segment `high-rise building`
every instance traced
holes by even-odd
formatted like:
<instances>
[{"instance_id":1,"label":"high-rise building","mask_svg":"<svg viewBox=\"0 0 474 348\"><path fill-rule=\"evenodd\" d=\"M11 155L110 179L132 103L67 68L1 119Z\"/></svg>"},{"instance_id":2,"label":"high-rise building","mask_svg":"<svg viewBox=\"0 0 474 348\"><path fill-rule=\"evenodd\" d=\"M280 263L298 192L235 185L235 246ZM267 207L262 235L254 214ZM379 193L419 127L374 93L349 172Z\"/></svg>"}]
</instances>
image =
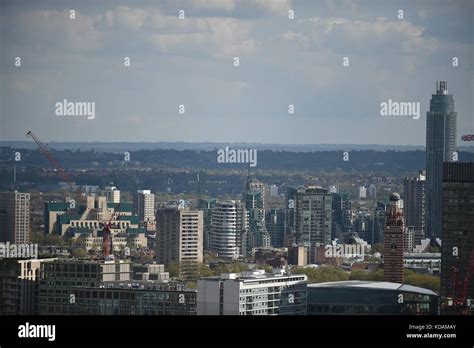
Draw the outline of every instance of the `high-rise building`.
<instances>
[{"instance_id":1,"label":"high-rise building","mask_svg":"<svg viewBox=\"0 0 474 348\"><path fill-rule=\"evenodd\" d=\"M420 171L418 175L413 177L406 177L404 180L404 214L407 227L408 226L412 226L415 232L424 236L425 230L425 219L426 197L426 178L425 171Z\"/></svg>"},{"instance_id":2,"label":"high-rise building","mask_svg":"<svg viewBox=\"0 0 474 348\"><path fill-rule=\"evenodd\" d=\"M244 206L241 202L229 200L231 201L224 201L216 202L212 212L211 250L216 253L222 258L234 259L238 258L241 254L246 254L246 251L240 250L247 245L248 215Z\"/></svg>"},{"instance_id":3,"label":"high-rise building","mask_svg":"<svg viewBox=\"0 0 474 348\"><path fill-rule=\"evenodd\" d=\"M154 210L155 202L155 195L149 190L138 190L134 196L134 200L133 204L134 210L134 214L138 215L140 221L155 221L155 214Z\"/></svg>"},{"instance_id":4,"label":"high-rise building","mask_svg":"<svg viewBox=\"0 0 474 348\"><path fill-rule=\"evenodd\" d=\"M306 315L306 297L307 279L306 275L291 275L282 273L274 274L267 274L262 269L251 272L223 274L219 277L211 277L198 280L197 305L197 315Z\"/></svg>"},{"instance_id":5,"label":"high-rise building","mask_svg":"<svg viewBox=\"0 0 474 348\"><path fill-rule=\"evenodd\" d=\"M285 209L272 209L266 213L266 227L270 237L271 245L275 248L279 248L284 247L285 220Z\"/></svg>"},{"instance_id":6,"label":"high-rise building","mask_svg":"<svg viewBox=\"0 0 474 348\"><path fill-rule=\"evenodd\" d=\"M12 243L21 244L29 243L30 239L30 193L21 193L16 191L14 192L4 192L0 193L0 242L6 242L8 241Z\"/></svg>"},{"instance_id":7,"label":"high-rise building","mask_svg":"<svg viewBox=\"0 0 474 348\"><path fill-rule=\"evenodd\" d=\"M203 211L203 246L204 250L210 250L211 248L212 221L212 211L216 203L216 199L199 199L198 204L198 209Z\"/></svg>"},{"instance_id":8,"label":"high-rise building","mask_svg":"<svg viewBox=\"0 0 474 348\"><path fill-rule=\"evenodd\" d=\"M203 259L203 212L186 208L175 207L158 208L156 215L157 226L156 241L157 245L156 252L157 263L162 264L168 267L172 264L178 265L180 270L180 276L185 279L195 279L197 275L197 269L198 263L202 263Z\"/></svg>"},{"instance_id":9,"label":"high-rise building","mask_svg":"<svg viewBox=\"0 0 474 348\"><path fill-rule=\"evenodd\" d=\"M427 113L426 134L426 164L427 196L427 217L426 222L427 236L431 237L442 238L442 192L443 170L443 162L452 162L457 160L456 147L456 120L457 114L454 110L454 100L452 95L448 94L447 81L438 81L436 94L433 94L430 103L430 109Z\"/></svg>"},{"instance_id":10,"label":"high-rise building","mask_svg":"<svg viewBox=\"0 0 474 348\"><path fill-rule=\"evenodd\" d=\"M371 244L383 243L384 238L384 231L386 212L387 207L385 203L381 202L377 202L374 212L373 216L372 229L372 233Z\"/></svg>"},{"instance_id":11,"label":"high-rise building","mask_svg":"<svg viewBox=\"0 0 474 348\"><path fill-rule=\"evenodd\" d=\"M404 240L405 229L403 211L400 205L401 201L399 193L392 193L390 196L390 202L386 214L384 234L384 281L399 283L403 283L403 255L405 247Z\"/></svg>"},{"instance_id":12,"label":"high-rise building","mask_svg":"<svg viewBox=\"0 0 474 348\"><path fill-rule=\"evenodd\" d=\"M107 200L107 203L120 203L120 191L117 187L113 186L107 186L104 191L103 191Z\"/></svg>"},{"instance_id":13,"label":"high-rise building","mask_svg":"<svg viewBox=\"0 0 474 348\"><path fill-rule=\"evenodd\" d=\"M360 186L358 189L358 198L361 199L365 199L367 196L367 188L364 186Z\"/></svg>"},{"instance_id":14,"label":"high-rise building","mask_svg":"<svg viewBox=\"0 0 474 348\"><path fill-rule=\"evenodd\" d=\"M342 233L349 232L352 226L351 211L351 202L347 194L343 193L332 193L333 200L332 201L332 226L331 239L339 238Z\"/></svg>"},{"instance_id":15,"label":"high-rise building","mask_svg":"<svg viewBox=\"0 0 474 348\"><path fill-rule=\"evenodd\" d=\"M466 291L466 299L471 299L474 308L474 283L473 279L466 278L469 273L474 277L474 162L444 163L443 197L442 202L443 211L442 214L442 223L443 233L441 259L441 296L445 298L451 298L455 300L463 297L464 286L467 286Z\"/></svg>"},{"instance_id":16,"label":"high-rise building","mask_svg":"<svg viewBox=\"0 0 474 348\"><path fill-rule=\"evenodd\" d=\"M312 263L314 256L314 248L319 245L325 245L330 244L331 240L332 212L332 194L325 189L313 186L308 186L298 189L296 196L296 210L295 227L296 243L299 245L304 245L309 247L308 259L308 263Z\"/></svg>"}]
</instances>

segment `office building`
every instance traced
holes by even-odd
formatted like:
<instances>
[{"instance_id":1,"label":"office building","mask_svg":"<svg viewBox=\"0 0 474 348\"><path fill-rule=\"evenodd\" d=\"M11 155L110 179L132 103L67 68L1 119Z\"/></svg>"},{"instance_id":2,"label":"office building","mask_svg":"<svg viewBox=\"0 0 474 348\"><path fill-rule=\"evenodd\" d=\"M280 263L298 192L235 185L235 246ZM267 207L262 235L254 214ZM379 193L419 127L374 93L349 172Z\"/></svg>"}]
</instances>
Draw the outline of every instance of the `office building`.
<instances>
[{"instance_id":1,"label":"office building","mask_svg":"<svg viewBox=\"0 0 474 348\"><path fill-rule=\"evenodd\" d=\"M161 283L138 281L130 281L118 282L103 282L97 287L73 287L69 290L75 298L75 303L69 306L69 314L78 315L179 315L196 315L196 305L197 291L194 289L187 289L184 284L176 283Z\"/></svg>"},{"instance_id":2,"label":"office building","mask_svg":"<svg viewBox=\"0 0 474 348\"><path fill-rule=\"evenodd\" d=\"M404 241L405 227L404 222L403 211L400 205L400 196L397 192L390 195L390 202L386 214L384 234L384 250L383 254L384 260L384 281L398 283L403 283L403 255L405 246Z\"/></svg>"},{"instance_id":3,"label":"office building","mask_svg":"<svg viewBox=\"0 0 474 348\"><path fill-rule=\"evenodd\" d=\"M33 259L29 260L21 259L2 259L0 262L0 315L38 315L38 294L40 271L40 264L43 262L51 262L55 259Z\"/></svg>"},{"instance_id":4,"label":"office building","mask_svg":"<svg viewBox=\"0 0 474 348\"><path fill-rule=\"evenodd\" d=\"M298 189L296 196L296 215L295 224L296 244L301 245L309 246L308 263L312 263L314 258L313 251L316 246L330 244L331 240L332 220L332 195L325 189L313 186Z\"/></svg>"},{"instance_id":5,"label":"office building","mask_svg":"<svg viewBox=\"0 0 474 348\"><path fill-rule=\"evenodd\" d=\"M404 180L404 212L406 224L408 226L412 226L416 234L425 235L425 220L426 198L426 178L425 171L420 171L418 175L413 177L406 177Z\"/></svg>"},{"instance_id":6,"label":"office building","mask_svg":"<svg viewBox=\"0 0 474 348\"><path fill-rule=\"evenodd\" d=\"M209 277L198 280L197 315L306 315L306 293L307 279L306 275L289 275L279 271L273 274L267 274L262 269L251 272L223 274L219 277Z\"/></svg>"},{"instance_id":7,"label":"office building","mask_svg":"<svg viewBox=\"0 0 474 348\"><path fill-rule=\"evenodd\" d=\"M140 221L149 222L155 220L155 195L149 190L138 190L134 196L133 206L134 210L134 214L139 217Z\"/></svg>"},{"instance_id":8,"label":"office building","mask_svg":"<svg viewBox=\"0 0 474 348\"><path fill-rule=\"evenodd\" d=\"M453 95L448 94L448 87L446 81L438 81L436 93L432 95L430 102L430 109L427 113L426 134L426 180L427 208L426 212L427 216L426 226L427 230L427 236L431 238L442 238L442 193L443 171L443 163L456 161L456 122L457 114L454 110L454 102Z\"/></svg>"},{"instance_id":9,"label":"office building","mask_svg":"<svg viewBox=\"0 0 474 348\"><path fill-rule=\"evenodd\" d=\"M271 245L275 248L279 248L284 247L285 220L285 209L272 209L266 213L266 228L270 237Z\"/></svg>"},{"instance_id":10,"label":"office building","mask_svg":"<svg viewBox=\"0 0 474 348\"><path fill-rule=\"evenodd\" d=\"M166 268L173 264L178 265L180 270L180 277L187 279L196 279L198 264L203 262L203 212L186 208L175 207L158 208L156 215L157 226L156 241L157 246L156 251L156 257L157 263L164 264Z\"/></svg>"},{"instance_id":11,"label":"office building","mask_svg":"<svg viewBox=\"0 0 474 348\"><path fill-rule=\"evenodd\" d=\"M439 295L428 289L398 283L386 282L364 281L340 281L324 283L309 284L307 289L308 293L307 308L308 315L438 315Z\"/></svg>"},{"instance_id":12,"label":"office building","mask_svg":"<svg viewBox=\"0 0 474 348\"><path fill-rule=\"evenodd\" d=\"M71 299L71 291L73 287L83 287L98 288L101 282L118 281L129 281L132 277L132 270L130 262L122 261L92 261L64 259L50 262L41 263L40 268L39 301L39 309L38 311L40 315L56 315L71 314L71 310L75 303L75 299Z\"/></svg>"},{"instance_id":13,"label":"office building","mask_svg":"<svg viewBox=\"0 0 474 348\"><path fill-rule=\"evenodd\" d=\"M367 188L364 186L360 186L358 189L358 198L361 199L365 199L367 196Z\"/></svg>"},{"instance_id":14,"label":"office building","mask_svg":"<svg viewBox=\"0 0 474 348\"><path fill-rule=\"evenodd\" d=\"M441 291L441 297L449 298L458 303L458 308L451 308L455 314L462 314L467 308L467 302L470 302L474 314L474 188L474 162L444 163L443 197L442 202L442 223L443 235L442 242Z\"/></svg>"},{"instance_id":15,"label":"office building","mask_svg":"<svg viewBox=\"0 0 474 348\"><path fill-rule=\"evenodd\" d=\"M21 193L16 191L14 192L0 192L0 242L9 242L17 244L24 244L29 243L30 239L30 193Z\"/></svg>"},{"instance_id":16,"label":"office building","mask_svg":"<svg viewBox=\"0 0 474 348\"><path fill-rule=\"evenodd\" d=\"M198 210L201 210L203 213L203 246L204 250L210 250L211 248L212 221L212 211L216 203L216 199L199 199L198 204Z\"/></svg>"}]
</instances>

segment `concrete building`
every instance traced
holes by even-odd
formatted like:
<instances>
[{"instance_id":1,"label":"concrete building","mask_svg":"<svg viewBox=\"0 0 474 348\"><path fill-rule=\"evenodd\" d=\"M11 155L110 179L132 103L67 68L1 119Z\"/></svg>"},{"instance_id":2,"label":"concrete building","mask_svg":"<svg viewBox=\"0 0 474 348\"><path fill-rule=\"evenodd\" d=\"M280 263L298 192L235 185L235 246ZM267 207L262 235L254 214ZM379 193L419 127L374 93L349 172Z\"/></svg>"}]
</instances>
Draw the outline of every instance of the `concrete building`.
<instances>
[{"instance_id":1,"label":"concrete building","mask_svg":"<svg viewBox=\"0 0 474 348\"><path fill-rule=\"evenodd\" d=\"M61 230L57 223L59 215L65 214L68 210L70 204L66 202L44 202L44 235L51 234L60 234Z\"/></svg>"},{"instance_id":2,"label":"concrete building","mask_svg":"<svg viewBox=\"0 0 474 348\"><path fill-rule=\"evenodd\" d=\"M21 193L16 191L14 192L4 192L0 193L0 242L9 242L17 244L22 244L29 243L30 239L30 193Z\"/></svg>"},{"instance_id":3,"label":"concrete building","mask_svg":"<svg viewBox=\"0 0 474 348\"><path fill-rule=\"evenodd\" d=\"M467 278L466 300L470 300L472 307L472 313L474 314L474 193L474 162L444 163L443 197L442 202L442 229L443 233L441 253L442 257L441 278L441 294L442 298L460 299L464 290L464 282ZM454 314L461 314L463 305L459 304L458 311L454 310ZM446 314L451 313L453 308L446 308Z\"/></svg>"},{"instance_id":4,"label":"concrete building","mask_svg":"<svg viewBox=\"0 0 474 348\"><path fill-rule=\"evenodd\" d=\"M403 255L405 246L404 241L405 226L404 225L403 211L400 205L400 196L397 192L390 195L390 202L386 214L384 234L384 250L383 254L384 258L384 280L388 282L403 283Z\"/></svg>"},{"instance_id":5,"label":"concrete building","mask_svg":"<svg viewBox=\"0 0 474 348\"><path fill-rule=\"evenodd\" d=\"M107 202L112 203L120 203L120 191L117 187L113 186L107 186L103 192L107 200Z\"/></svg>"},{"instance_id":6,"label":"concrete building","mask_svg":"<svg viewBox=\"0 0 474 348\"><path fill-rule=\"evenodd\" d=\"M242 203L237 201L221 201L216 203L213 209L212 214L211 250L216 253L222 258L235 259L242 255L246 255L246 250L241 250L245 248L247 244L248 222L248 215L246 210Z\"/></svg>"},{"instance_id":7,"label":"concrete building","mask_svg":"<svg viewBox=\"0 0 474 348\"><path fill-rule=\"evenodd\" d=\"M295 221L296 231L296 244L309 246L308 263L313 263L313 251L315 246L330 244L331 240L332 224L332 195L325 189L313 186L298 189L296 196L296 217Z\"/></svg>"},{"instance_id":8,"label":"concrete building","mask_svg":"<svg viewBox=\"0 0 474 348\"><path fill-rule=\"evenodd\" d=\"M38 292L40 272L40 267L41 263L54 261L54 259L33 259L29 260L19 259L4 259L0 261L0 315L38 315Z\"/></svg>"},{"instance_id":9,"label":"concrete building","mask_svg":"<svg viewBox=\"0 0 474 348\"><path fill-rule=\"evenodd\" d=\"M158 209L156 214L157 228L156 240L157 238L156 258L157 262L168 267L173 263L179 265L180 271L180 276L186 279L196 279L198 263L202 263L203 259L203 212L187 208L171 207Z\"/></svg>"},{"instance_id":10,"label":"concrete building","mask_svg":"<svg viewBox=\"0 0 474 348\"><path fill-rule=\"evenodd\" d=\"M267 275L263 269L251 272L223 274L219 277L202 278L198 282L197 315L306 315L306 295L307 277L303 275L289 275L282 272Z\"/></svg>"},{"instance_id":11,"label":"concrete building","mask_svg":"<svg viewBox=\"0 0 474 348\"><path fill-rule=\"evenodd\" d=\"M71 310L75 303L75 298L71 296L73 287L82 287L97 288L101 282L118 281L129 281L132 277L132 270L130 262L122 261L88 261L64 259L40 264L39 305L38 311L40 315L56 315L71 314Z\"/></svg>"},{"instance_id":12,"label":"concrete building","mask_svg":"<svg viewBox=\"0 0 474 348\"><path fill-rule=\"evenodd\" d=\"M134 209L134 213L139 217L140 221L144 221L146 222L155 220L155 195L149 190L138 190L134 196L134 200L133 205Z\"/></svg>"},{"instance_id":13,"label":"concrete building","mask_svg":"<svg viewBox=\"0 0 474 348\"><path fill-rule=\"evenodd\" d=\"M358 189L358 197L359 199L363 199L367 198L367 188L364 186L360 186Z\"/></svg>"},{"instance_id":14,"label":"concrete building","mask_svg":"<svg viewBox=\"0 0 474 348\"><path fill-rule=\"evenodd\" d=\"M130 281L118 282L103 282L97 287L72 287L70 291L75 298L75 303L69 307L69 314L80 315L178 315L196 315L196 301L197 293L195 289L187 289L183 284L177 283L161 283L138 281Z\"/></svg>"},{"instance_id":15,"label":"concrete building","mask_svg":"<svg viewBox=\"0 0 474 348\"><path fill-rule=\"evenodd\" d=\"M199 199L198 204L198 210L203 211L203 246L204 250L211 250L211 246L212 224L212 212L214 207L216 203L216 199Z\"/></svg>"},{"instance_id":16,"label":"concrete building","mask_svg":"<svg viewBox=\"0 0 474 348\"><path fill-rule=\"evenodd\" d=\"M442 238L442 193L443 171L443 163L456 161L456 122L457 114L454 110L454 102L453 95L448 94L448 87L446 81L437 81L436 94L433 94L430 103L430 109L427 113L426 140L426 153L427 207L427 215L426 220L427 236L431 237Z\"/></svg>"},{"instance_id":17,"label":"concrete building","mask_svg":"<svg viewBox=\"0 0 474 348\"><path fill-rule=\"evenodd\" d=\"M420 171L418 175L413 177L406 177L404 180L404 212L406 224L408 226L413 226L415 232L424 235L425 233L426 188L426 175L425 171Z\"/></svg>"},{"instance_id":18,"label":"concrete building","mask_svg":"<svg viewBox=\"0 0 474 348\"><path fill-rule=\"evenodd\" d=\"M438 311L439 299L438 294L428 289L397 283L387 282L362 281L340 281L324 283L309 284L307 289L308 293L307 308L308 315L437 315Z\"/></svg>"}]
</instances>

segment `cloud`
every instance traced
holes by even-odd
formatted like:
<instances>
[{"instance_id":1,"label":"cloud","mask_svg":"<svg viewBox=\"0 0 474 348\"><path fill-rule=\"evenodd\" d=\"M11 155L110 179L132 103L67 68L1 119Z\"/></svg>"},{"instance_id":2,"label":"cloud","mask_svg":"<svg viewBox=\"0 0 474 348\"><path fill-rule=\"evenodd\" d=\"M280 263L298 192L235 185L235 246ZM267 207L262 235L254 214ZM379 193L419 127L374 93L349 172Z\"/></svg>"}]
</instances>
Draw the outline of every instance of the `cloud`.
<instances>
[{"instance_id":1,"label":"cloud","mask_svg":"<svg viewBox=\"0 0 474 348\"><path fill-rule=\"evenodd\" d=\"M375 55L386 54L401 54L426 55L432 53L437 47L436 39L423 37L424 28L414 25L407 21L397 21L378 18L372 21L332 17L328 18L313 17L313 18L298 20L297 30L287 31L282 34L282 39L288 42L292 42L307 50L328 49L335 53L348 55L361 54L371 54Z\"/></svg>"}]
</instances>

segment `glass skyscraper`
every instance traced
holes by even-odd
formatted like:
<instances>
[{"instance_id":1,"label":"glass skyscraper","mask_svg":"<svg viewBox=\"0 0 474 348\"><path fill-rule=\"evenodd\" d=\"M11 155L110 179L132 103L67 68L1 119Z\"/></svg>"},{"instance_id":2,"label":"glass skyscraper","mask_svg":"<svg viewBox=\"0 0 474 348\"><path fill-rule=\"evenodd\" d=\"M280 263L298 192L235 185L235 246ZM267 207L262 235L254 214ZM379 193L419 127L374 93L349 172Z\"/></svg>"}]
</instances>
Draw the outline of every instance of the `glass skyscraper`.
<instances>
[{"instance_id":1,"label":"glass skyscraper","mask_svg":"<svg viewBox=\"0 0 474 348\"><path fill-rule=\"evenodd\" d=\"M443 170L443 162L450 162L457 161L456 146L456 120L457 114L454 110L454 100L452 95L448 94L447 81L438 81L436 93L432 95L430 102L430 109L427 113L426 146L427 202L427 221L426 228L428 237L432 237L441 238L442 230L442 192Z\"/></svg>"}]
</instances>

